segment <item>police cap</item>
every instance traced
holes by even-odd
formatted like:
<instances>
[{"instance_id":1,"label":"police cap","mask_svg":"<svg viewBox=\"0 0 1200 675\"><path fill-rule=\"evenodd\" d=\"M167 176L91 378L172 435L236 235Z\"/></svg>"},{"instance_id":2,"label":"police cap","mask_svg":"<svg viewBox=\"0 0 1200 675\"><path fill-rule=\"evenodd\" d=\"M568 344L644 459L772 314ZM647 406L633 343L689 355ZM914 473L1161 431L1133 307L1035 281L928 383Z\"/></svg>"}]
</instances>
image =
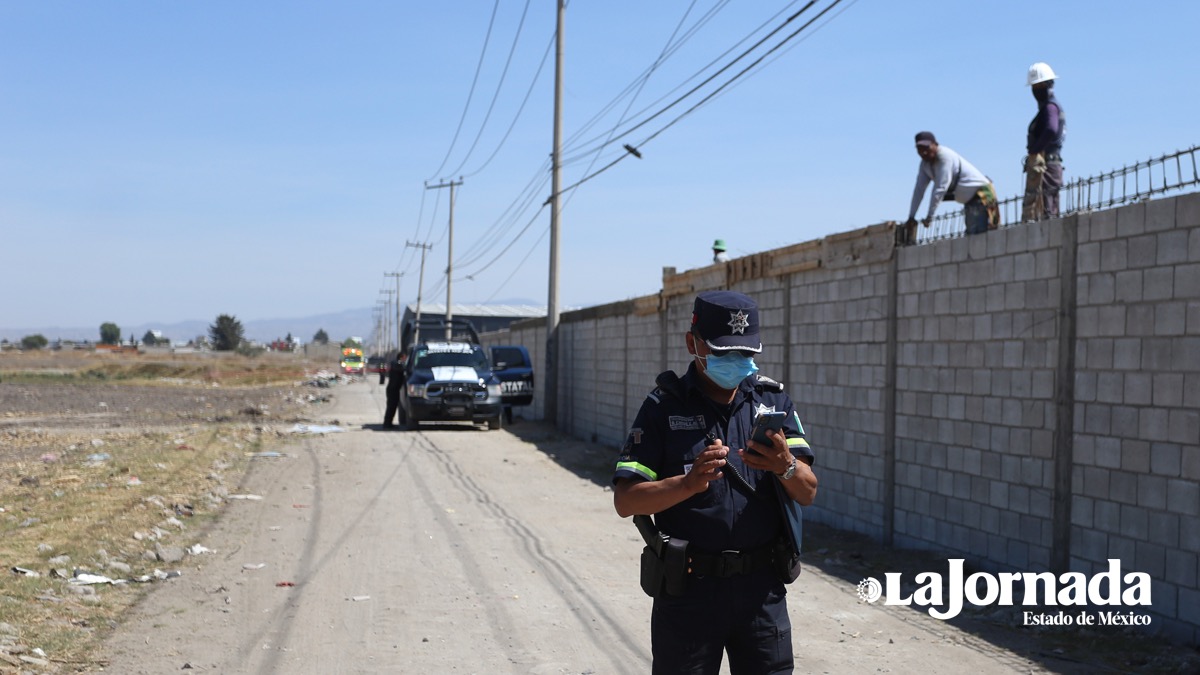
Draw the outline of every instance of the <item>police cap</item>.
<instances>
[{"instance_id":1,"label":"police cap","mask_svg":"<svg viewBox=\"0 0 1200 675\"><path fill-rule=\"evenodd\" d=\"M759 314L756 302L747 295L733 291L705 291L696 296L692 318L692 329L713 351L743 350L761 353L762 346L760 337Z\"/></svg>"}]
</instances>

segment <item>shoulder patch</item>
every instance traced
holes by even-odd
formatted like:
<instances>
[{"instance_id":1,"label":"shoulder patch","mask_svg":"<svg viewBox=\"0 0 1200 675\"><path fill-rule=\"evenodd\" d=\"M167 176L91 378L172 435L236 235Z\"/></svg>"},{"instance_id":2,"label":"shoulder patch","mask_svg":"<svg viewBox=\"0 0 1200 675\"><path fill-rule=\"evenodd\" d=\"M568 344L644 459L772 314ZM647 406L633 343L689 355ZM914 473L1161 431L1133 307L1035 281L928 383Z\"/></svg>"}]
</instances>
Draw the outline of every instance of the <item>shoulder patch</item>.
<instances>
[{"instance_id":1,"label":"shoulder patch","mask_svg":"<svg viewBox=\"0 0 1200 675\"><path fill-rule=\"evenodd\" d=\"M755 377L757 378L755 388L761 392L764 391L778 393L783 392L784 386L782 383L760 374Z\"/></svg>"},{"instance_id":2,"label":"shoulder patch","mask_svg":"<svg viewBox=\"0 0 1200 675\"><path fill-rule=\"evenodd\" d=\"M647 396L647 398L652 400L656 403L661 404L661 400L664 392L660 388L656 388L651 392Z\"/></svg>"}]
</instances>

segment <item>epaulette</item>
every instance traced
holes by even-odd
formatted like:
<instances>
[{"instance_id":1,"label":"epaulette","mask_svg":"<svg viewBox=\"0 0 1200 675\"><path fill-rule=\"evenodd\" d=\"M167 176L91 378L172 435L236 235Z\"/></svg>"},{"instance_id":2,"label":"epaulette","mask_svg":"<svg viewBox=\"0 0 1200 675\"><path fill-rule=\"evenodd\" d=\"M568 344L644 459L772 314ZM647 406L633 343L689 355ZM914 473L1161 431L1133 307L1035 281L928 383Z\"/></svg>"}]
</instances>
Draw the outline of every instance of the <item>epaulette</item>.
<instances>
[{"instance_id":1,"label":"epaulette","mask_svg":"<svg viewBox=\"0 0 1200 675\"><path fill-rule=\"evenodd\" d=\"M755 389L759 392L783 393L785 387L782 383L760 374L756 375Z\"/></svg>"},{"instance_id":2,"label":"epaulette","mask_svg":"<svg viewBox=\"0 0 1200 675\"><path fill-rule=\"evenodd\" d=\"M682 381L675 372L669 370L657 375L655 382L657 387L652 394L652 398L654 394L668 394L682 400L686 399L686 393L684 385ZM659 401L658 397L654 400Z\"/></svg>"}]
</instances>

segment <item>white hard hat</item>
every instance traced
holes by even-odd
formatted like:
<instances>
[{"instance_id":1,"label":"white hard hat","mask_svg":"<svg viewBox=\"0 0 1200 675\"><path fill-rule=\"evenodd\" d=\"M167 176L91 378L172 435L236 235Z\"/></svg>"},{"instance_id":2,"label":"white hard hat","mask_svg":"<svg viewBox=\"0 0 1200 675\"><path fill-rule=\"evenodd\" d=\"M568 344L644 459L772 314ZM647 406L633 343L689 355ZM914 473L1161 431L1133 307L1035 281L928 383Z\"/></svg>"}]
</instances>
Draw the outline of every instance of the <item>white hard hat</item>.
<instances>
[{"instance_id":1,"label":"white hard hat","mask_svg":"<svg viewBox=\"0 0 1200 675\"><path fill-rule=\"evenodd\" d=\"M1049 65L1043 62L1039 62L1030 66L1028 71L1027 82L1029 86L1056 79L1056 75Z\"/></svg>"}]
</instances>

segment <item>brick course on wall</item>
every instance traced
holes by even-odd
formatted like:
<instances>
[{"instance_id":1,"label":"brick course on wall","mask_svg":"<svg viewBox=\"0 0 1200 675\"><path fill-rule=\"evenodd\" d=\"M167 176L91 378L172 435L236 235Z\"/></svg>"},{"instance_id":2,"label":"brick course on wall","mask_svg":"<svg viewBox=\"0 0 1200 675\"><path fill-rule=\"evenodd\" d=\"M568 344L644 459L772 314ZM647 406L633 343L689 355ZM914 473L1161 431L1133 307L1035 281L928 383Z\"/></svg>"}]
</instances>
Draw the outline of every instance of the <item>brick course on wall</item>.
<instances>
[{"instance_id":1,"label":"brick course on wall","mask_svg":"<svg viewBox=\"0 0 1200 675\"><path fill-rule=\"evenodd\" d=\"M1191 194L912 247L894 248L892 227L881 225L678 274L667 268L660 293L561 315L558 426L574 436L619 447L657 372L688 367L684 340L696 291L726 287L755 296L762 310L764 353L757 361L763 373L784 381L799 410L816 453L821 493L805 517L898 545L938 550L987 570L1100 572L1111 558L1120 558L1124 569L1152 575L1154 629L1195 644L1200 638L1200 194ZM485 337L490 343L519 342L530 348L540 372L544 363L545 323L537 318ZM528 415L542 416L544 388L540 385Z\"/></svg>"}]
</instances>

